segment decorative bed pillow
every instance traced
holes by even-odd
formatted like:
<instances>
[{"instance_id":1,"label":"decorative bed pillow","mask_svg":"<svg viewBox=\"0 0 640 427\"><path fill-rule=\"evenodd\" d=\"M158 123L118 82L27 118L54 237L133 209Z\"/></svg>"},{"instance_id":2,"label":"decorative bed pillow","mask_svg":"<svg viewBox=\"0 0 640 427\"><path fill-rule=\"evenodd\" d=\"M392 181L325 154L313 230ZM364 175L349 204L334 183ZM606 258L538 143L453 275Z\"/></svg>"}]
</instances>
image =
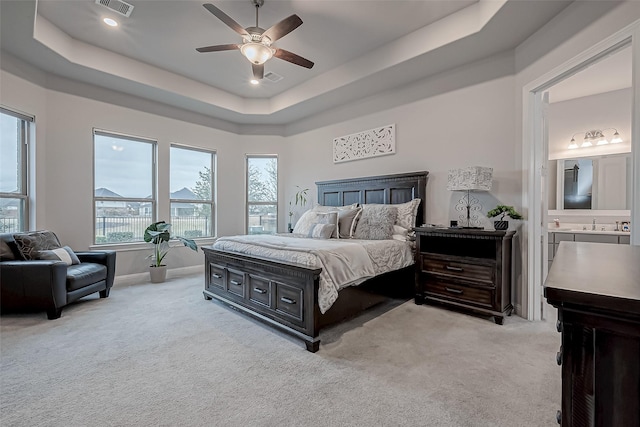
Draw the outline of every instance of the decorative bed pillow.
<instances>
[{"instance_id":1,"label":"decorative bed pillow","mask_svg":"<svg viewBox=\"0 0 640 427\"><path fill-rule=\"evenodd\" d=\"M60 243L57 237L53 232L46 230L42 231L37 231L13 234L13 237L20 252L25 260L36 260L37 252L45 250L57 249L61 247Z\"/></svg>"},{"instance_id":2,"label":"decorative bed pillow","mask_svg":"<svg viewBox=\"0 0 640 427\"><path fill-rule=\"evenodd\" d=\"M46 250L38 251L36 255L36 259L43 260L57 260L64 261L68 265L73 265L80 264L80 261L76 255L70 247L65 246L60 248L50 250Z\"/></svg>"},{"instance_id":3,"label":"decorative bed pillow","mask_svg":"<svg viewBox=\"0 0 640 427\"><path fill-rule=\"evenodd\" d=\"M314 225L309 234L309 237L313 238L324 239L329 239L336 230L336 224L323 224L319 223Z\"/></svg>"},{"instance_id":4,"label":"decorative bed pillow","mask_svg":"<svg viewBox=\"0 0 640 427\"><path fill-rule=\"evenodd\" d=\"M357 205L359 204L355 203L344 206L328 206L318 205L314 206L313 210L319 212L338 212L338 217L337 232L331 237L336 238L352 238L355 230L356 221L361 209Z\"/></svg>"},{"instance_id":5,"label":"decorative bed pillow","mask_svg":"<svg viewBox=\"0 0 640 427\"><path fill-rule=\"evenodd\" d=\"M338 224L338 215L337 211L331 212L316 212L310 209L304 213L295 225L293 232L295 234L309 235L313 227L317 224L334 224L337 230Z\"/></svg>"},{"instance_id":6,"label":"decorative bed pillow","mask_svg":"<svg viewBox=\"0 0 640 427\"><path fill-rule=\"evenodd\" d=\"M400 226L410 231L415 227L416 223L416 219L417 213L421 200L416 198L408 202L400 204L395 204L397 211L397 216L395 224Z\"/></svg>"},{"instance_id":7,"label":"decorative bed pillow","mask_svg":"<svg viewBox=\"0 0 640 427\"><path fill-rule=\"evenodd\" d=\"M393 227L397 214L397 210L388 208L391 205L376 205L371 204L367 205L363 205L361 214L356 227L353 238L358 239L377 240L392 239L393 231Z\"/></svg>"}]
</instances>

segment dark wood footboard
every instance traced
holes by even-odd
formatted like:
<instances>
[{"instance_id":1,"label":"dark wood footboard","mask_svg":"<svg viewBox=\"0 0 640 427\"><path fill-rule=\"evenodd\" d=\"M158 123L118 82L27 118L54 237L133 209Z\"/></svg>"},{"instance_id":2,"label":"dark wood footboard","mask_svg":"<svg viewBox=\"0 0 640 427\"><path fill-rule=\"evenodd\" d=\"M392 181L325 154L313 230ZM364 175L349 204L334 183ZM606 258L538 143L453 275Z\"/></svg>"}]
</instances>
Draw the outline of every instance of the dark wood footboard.
<instances>
[{"instance_id":1,"label":"dark wood footboard","mask_svg":"<svg viewBox=\"0 0 640 427\"><path fill-rule=\"evenodd\" d=\"M320 269L303 267L299 265L215 250L204 246L205 260L205 284L204 295L206 299L214 298L235 309L286 333L303 340L308 351L315 352L319 349L320 311L317 303Z\"/></svg>"}]
</instances>

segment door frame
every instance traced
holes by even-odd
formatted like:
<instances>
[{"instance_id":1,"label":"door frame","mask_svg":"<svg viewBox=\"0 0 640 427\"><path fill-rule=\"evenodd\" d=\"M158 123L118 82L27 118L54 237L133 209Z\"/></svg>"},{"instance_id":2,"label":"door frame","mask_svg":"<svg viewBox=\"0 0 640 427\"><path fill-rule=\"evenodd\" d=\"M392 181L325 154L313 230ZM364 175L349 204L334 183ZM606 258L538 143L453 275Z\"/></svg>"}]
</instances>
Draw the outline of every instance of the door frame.
<instances>
[{"instance_id":1,"label":"door frame","mask_svg":"<svg viewBox=\"0 0 640 427\"><path fill-rule=\"evenodd\" d=\"M523 195L522 205L528 208L528 219L524 228L526 251L526 292L523 299L526 304L527 320L541 320L543 273L542 263L547 261L542 259L544 238L547 232L546 214L541 211L543 191L540 184L545 181L547 159L543 158L549 147L543 147L548 136L544 134L544 120L542 108L543 101L542 97L545 90L614 52L630 45L632 50L632 147L633 183L640 183L640 19L627 26L571 59L523 87L523 126L522 131L523 149L522 154L523 186L528 189ZM640 188L633 187L632 191L631 212L631 223L636 226L631 228L631 245L640 245Z\"/></svg>"}]
</instances>

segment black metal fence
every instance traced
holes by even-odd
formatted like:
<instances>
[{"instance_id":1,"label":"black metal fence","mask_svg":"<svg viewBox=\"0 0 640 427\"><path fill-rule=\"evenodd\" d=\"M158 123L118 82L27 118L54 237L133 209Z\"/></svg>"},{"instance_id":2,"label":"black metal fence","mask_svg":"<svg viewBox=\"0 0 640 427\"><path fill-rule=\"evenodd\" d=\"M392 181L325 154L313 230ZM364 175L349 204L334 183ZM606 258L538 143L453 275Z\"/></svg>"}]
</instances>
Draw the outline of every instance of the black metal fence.
<instances>
[{"instance_id":1,"label":"black metal fence","mask_svg":"<svg viewBox=\"0 0 640 427\"><path fill-rule=\"evenodd\" d=\"M150 216L97 216L95 223L95 228L96 243L115 243L139 241L143 241L144 231L153 221ZM172 230L171 228L172 235L191 238L211 236L211 230L210 217L206 216L176 216L171 218Z\"/></svg>"}]
</instances>

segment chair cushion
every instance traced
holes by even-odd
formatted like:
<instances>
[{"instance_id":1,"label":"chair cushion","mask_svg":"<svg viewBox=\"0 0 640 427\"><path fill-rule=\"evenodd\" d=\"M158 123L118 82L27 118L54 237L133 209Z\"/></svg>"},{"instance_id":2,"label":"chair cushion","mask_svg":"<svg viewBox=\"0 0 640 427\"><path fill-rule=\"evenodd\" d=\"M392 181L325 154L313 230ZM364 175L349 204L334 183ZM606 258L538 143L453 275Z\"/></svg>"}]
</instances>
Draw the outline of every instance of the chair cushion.
<instances>
[{"instance_id":1,"label":"chair cushion","mask_svg":"<svg viewBox=\"0 0 640 427\"><path fill-rule=\"evenodd\" d=\"M67 278L66 283L67 287L67 291L73 291L106 279L107 275L107 269L105 265L93 263L82 263L80 264L67 266Z\"/></svg>"}]
</instances>

